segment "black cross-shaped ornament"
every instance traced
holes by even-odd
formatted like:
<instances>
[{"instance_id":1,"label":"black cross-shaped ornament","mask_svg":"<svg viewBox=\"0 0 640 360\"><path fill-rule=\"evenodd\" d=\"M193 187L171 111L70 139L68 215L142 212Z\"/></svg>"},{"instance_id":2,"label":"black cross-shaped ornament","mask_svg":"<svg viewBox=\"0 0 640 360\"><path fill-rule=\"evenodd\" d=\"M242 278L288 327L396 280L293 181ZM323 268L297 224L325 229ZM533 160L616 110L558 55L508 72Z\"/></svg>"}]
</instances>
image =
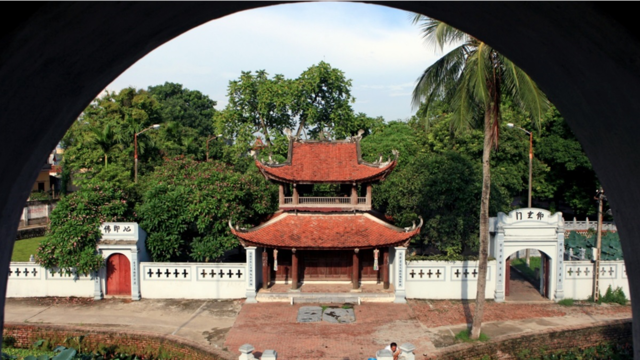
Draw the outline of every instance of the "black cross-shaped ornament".
<instances>
[{"instance_id":1,"label":"black cross-shaped ornament","mask_svg":"<svg viewBox=\"0 0 640 360\"><path fill-rule=\"evenodd\" d=\"M147 273L149 277L152 277L153 276L153 272L151 268L150 267Z\"/></svg>"},{"instance_id":2,"label":"black cross-shaped ornament","mask_svg":"<svg viewBox=\"0 0 640 360\"><path fill-rule=\"evenodd\" d=\"M221 279L223 278L224 274L223 270L221 268L219 272L220 273L218 273Z\"/></svg>"},{"instance_id":3,"label":"black cross-shaped ornament","mask_svg":"<svg viewBox=\"0 0 640 360\"><path fill-rule=\"evenodd\" d=\"M36 276L38 272L37 272L36 268L33 268L32 273L34 277Z\"/></svg>"},{"instance_id":4,"label":"black cross-shaped ornament","mask_svg":"<svg viewBox=\"0 0 640 360\"><path fill-rule=\"evenodd\" d=\"M207 274L204 269L203 269L201 274L203 278L205 278Z\"/></svg>"},{"instance_id":5,"label":"black cross-shaped ornament","mask_svg":"<svg viewBox=\"0 0 640 360\"><path fill-rule=\"evenodd\" d=\"M411 274L410 272L411 278L414 278L415 274L414 270L412 268Z\"/></svg>"},{"instance_id":6,"label":"black cross-shaped ornament","mask_svg":"<svg viewBox=\"0 0 640 360\"><path fill-rule=\"evenodd\" d=\"M239 278L241 278L242 274L241 270L239 268L236 274L238 277Z\"/></svg>"},{"instance_id":7,"label":"black cross-shaped ornament","mask_svg":"<svg viewBox=\"0 0 640 360\"><path fill-rule=\"evenodd\" d=\"M610 267L609 273L611 277L613 275L614 271L612 267Z\"/></svg>"},{"instance_id":8,"label":"black cross-shaped ornament","mask_svg":"<svg viewBox=\"0 0 640 360\"><path fill-rule=\"evenodd\" d=\"M458 270L457 268L455 273L457 278L459 278L460 272L459 268Z\"/></svg>"},{"instance_id":9,"label":"black cross-shaped ornament","mask_svg":"<svg viewBox=\"0 0 640 360\"><path fill-rule=\"evenodd\" d=\"M178 278L179 274L180 274L178 270L176 269L174 269L174 273L173 273L175 278Z\"/></svg>"},{"instance_id":10,"label":"black cross-shaped ornament","mask_svg":"<svg viewBox=\"0 0 640 360\"><path fill-rule=\"evenodd\" d=\"M210 273L211 278L215 278L214 277L216 274L214 269L211 269L209 275Z\"/></svg>"},{"instance_id":11,"label":"black cross-shaped ornament","mask_svg":"<svg viewBox=\"0 0 640 360\"><path fill-rule=\"evenodd\" d=\"M15 272L17 277L19 277L19 276L21 272L19 268L17 268Z\"/></svg>"},{"instance_id":12,"label":"black cross-shaped ornament","mask_svg":"<svg viewBox=\"0 0 640 360\"><path fill-rule=\"evenodd\" d=\"M231 269L230 268L227 274L229 277L230 278L232 278L233 274Z\"/></svg>"},{"instance_id":13,"label":"black cross-shaped ornament","mask_svg":"<svg viewBox=\"0 0 640 360\"><path fill-rule=\"evenodd\" d=\"M171 272L167 269L169 268L167 268L164 274L165 274L167 278L171 275Z\"/></svg>"},{"instance_id":14,"label":"black cross-shaped ornament","mask_svg":"<svg viewBox=\"0 0 640 360\"><path fill-rule=\"evenodd\" d=\"M188 275L188 273L186 269L184 269L182 275L183 273L183 277L186 278Z\"/></svg>"},{"instance_id":15,"label":"black cross-shaped ornament","mask_svg":"<svg viewBox=\"0 0 640 360\"><path fill-rule=\"evenodd\" d=\"M570 269L567 271L570 277L573 273L572 268L568 268Z\"/></svg>"},{"instance_id":16,"label":"black cross-shaped ornament","mask_svg":"<svg viewBox=\"0 0 640 360\"><path fill-rule=\"evenodd\" d=\"M476 277L478 273L476 269L474 268L473 272L472 273L475 279L475 277Z\"/></svg>"},{"instance_id":17,"label":"black cross-shaped ornament","mask_svg":"<svg viewBox=\"0 0 640 360\"><path fill-rule=\"evenodd\" d=\"M441 273L439 269L438 269L436 273L438 279L440 277Z\"/></svg>"},{"instance_id":18,"label":"black cross-shaped ornament","mask_svg":"<svg viewBox=\"0 0 640 360\"><path fill-rule=\"evenodd\" d=\"M467 278L469 273L467 268L466 270L465 268L463 275L464 273L465 278Z\"/></svg>"},{"instance_id":19,"label":"black cross-shaped ornament","mask_svg":"<svg viewBox=\"0 0 640 360\"><path fill-rule=\"evenodd\" d=\"M427 273L427 274L430 279L433 274L430 268Z\"/></svg>"},{"instance_id":20,"label":"black cross-shaped ornament","mask_svg":"<svg viewBox=\"0 0 640 360\"><path fill-rule=\"evenodd\" d=\"M422 269L421 269L419 273L421 279L422 278L423 278L424 273L425 274Z\"/></svg>"}]
</instances>

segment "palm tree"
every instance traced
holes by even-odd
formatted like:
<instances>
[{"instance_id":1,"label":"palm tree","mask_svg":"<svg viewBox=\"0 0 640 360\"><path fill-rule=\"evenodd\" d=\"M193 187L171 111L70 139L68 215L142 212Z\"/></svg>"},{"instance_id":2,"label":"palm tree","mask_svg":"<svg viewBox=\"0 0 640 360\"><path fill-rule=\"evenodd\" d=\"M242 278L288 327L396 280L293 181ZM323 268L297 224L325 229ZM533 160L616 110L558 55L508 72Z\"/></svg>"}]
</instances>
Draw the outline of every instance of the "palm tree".
<instances>
[{"instance_id":1,"label":"palm tree","mask_svg":"<svg viewBox=\"0 0 640 360\"><path fill-rule=\"evenodd\" d=\"M530 113L534 123L538 124L543 114L550 106L546 97L529 76L508 59L485 43L443 22L416 13L413 24L419 24L425 41L435 45L442 51L447 44L455 47L425 70L419 78L413 93L412 104L415 108L425 101L426 109L433 100L443 100L450 103L452 108L452 130L459 131L472 127L479 111L483 112L484 139L482 161L483 176L480 215L479 244L479 269L475 310L470 336L476 340L480 336L485 298L489 232L490 166L491 150L498 147L499 129L501 121L500 106L503 94L510 96L517 105Z\"/></svg>"},{"instance_id":2,"label":"palm tree","mask_svg":"<svg viewBox=\"0 0 640 360\"><path fill-rule=\"evenodd\" d=\"M103 153L104 156L105 168L108 166L108 155L118 144L117 137L110 123L106 123L103 127L95 126L89 127L90 133L90 141L99 147Z\"/></svg>"}]
</instances>

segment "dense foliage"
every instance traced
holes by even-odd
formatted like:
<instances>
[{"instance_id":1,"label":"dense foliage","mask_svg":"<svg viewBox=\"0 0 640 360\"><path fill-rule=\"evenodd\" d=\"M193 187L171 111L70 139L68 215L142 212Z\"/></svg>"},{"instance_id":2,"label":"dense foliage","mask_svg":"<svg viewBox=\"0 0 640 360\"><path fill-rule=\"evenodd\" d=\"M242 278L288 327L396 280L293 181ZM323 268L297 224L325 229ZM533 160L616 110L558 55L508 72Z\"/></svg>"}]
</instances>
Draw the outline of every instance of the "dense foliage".
<instances>
[{"instance_id":1,"label":"dense foliage","mask_svg":"<svg viewBox=\"0 0 640 360\"><path fill-rule=\"evenodd\" d=\"M596 246L597 238L597 234L595 231L591 231L585 235L572 230L565 241L565 250L568 254L571 249L574 256L579 256L581 249L585 249L585 259L589 260L593 259L593 250ZM618 260L623 259L623 255L619 236L617 232L604 232L601 239L601 260Z\"/></svg>"},{"instance_id":2,"label":"dense foliage","mask_svg":"<svg viewBox=\"0 0 640 360\"><path fill-rule=\"evenodd\" d=\"M82 190L62 197L51 214L49 232L45 240L41 243L36 256L36 261L48 269L58 268L69 275L74 270L80 274L88 274L101 268L105 261L96 251L96 243L100 238L99 225L104 222L134 221L133 203L126 192L108 183L88 186Z\"/></svg>"},{"instance_id":3,"label":"dense foliage","mask_svg":"<svg viewBox=\"0 0 640 360\"><path fill-rule=\"evenodd\" d=\"M147 247L154 261L182 261L186 260L205 261L218 260L224 252L239 245L235 236L230 233L228 221L232 221L234 225L257 224L261 219L277 210L277 190L256 171L245 173L235 171L233 166L217 161L199 162L183 156L167 161L152 174L145 178L142 187L144 191L141 203L137 208L140 219L140 224L148 233Z\"/></svg>"}]
</instances>

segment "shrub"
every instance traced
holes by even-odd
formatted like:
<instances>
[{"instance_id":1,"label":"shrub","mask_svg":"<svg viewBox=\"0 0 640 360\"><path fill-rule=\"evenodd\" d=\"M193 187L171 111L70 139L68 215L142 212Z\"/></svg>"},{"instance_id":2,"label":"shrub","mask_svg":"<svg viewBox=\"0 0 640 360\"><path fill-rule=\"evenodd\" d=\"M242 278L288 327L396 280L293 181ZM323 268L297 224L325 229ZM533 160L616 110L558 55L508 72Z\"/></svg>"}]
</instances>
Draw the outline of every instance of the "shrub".
<instances>
[{"instance_id":1,"label":"shrub","mask_svg":"<svg viewBox=\"0 0 640 360\"><path fill-rule=\"evenodd\" d=\"M564 306L572 306L574 303L574 299L568 298L566 299L565 299L558 301L558 304Z\"/></svg>"},{"instance_id":2,"label":"shrub","mask_svg":"<svg viewBox=\"0 0 640 360\"><path fill-rule=\"evenodd\" d=\"M484 342L489 340L488 336L485 334L481 332L479 338L480 339L472 339L470 336L470 329L466 329L461 331L455 335L455 339L464 342L469 342L480 341Z\"/></svg>"}]
</instances>

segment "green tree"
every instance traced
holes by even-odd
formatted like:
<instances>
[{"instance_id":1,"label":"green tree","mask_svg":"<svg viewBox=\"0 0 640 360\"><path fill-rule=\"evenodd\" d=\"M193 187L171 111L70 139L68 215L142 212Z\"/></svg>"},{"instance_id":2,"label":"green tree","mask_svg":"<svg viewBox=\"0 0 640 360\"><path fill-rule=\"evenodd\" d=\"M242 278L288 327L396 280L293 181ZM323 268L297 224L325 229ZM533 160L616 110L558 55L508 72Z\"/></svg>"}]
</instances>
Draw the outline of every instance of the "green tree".
<instances>
[{"instance_id":1,"label":"green tree","mask_svg":"<svg viewBox=\"0 0 640 360\"><path fill-rule=\"evenodd\" d=\"M101 151L104 155L104 163L105 169L108 165L108 154L119 144L116 140L116 135L113 129L112 124L107 123L100 127L97 126L88 128L92 136L91 140Z\"/></svg>"},{"instance_id":2,"label":"green tree","mask_svg":"<svg viewBox=\"0 0 640 360\"><path fill-rule=\"evenodd\" d=\"M413 94L413 103L416 107L424 101L428 104L434 100L441 99L451 101L453 111L451 124L453 129L460 131L470 128L475 123L480 121L484 130L482 169L483 175L479 225L479 270L475 312L473 317L471 337L477 339L480 334L484 308L488 251L489 206L491 183L490 161L492 148L497 147L501 120L500 107L503 94L509 94L517 105L530 112L534 121L539 121L549 105L546 97L528 75L509 60L487 44L440 21L417 14L414 18L414 23L420 23L423 35L427 41L436 45L442 50L445 45L455 45L455 48L427 68L419 79Z\"/></svg>"},{"instance_id":3,"label":"green tree","mask_svg":"<svg viewBox=\"0 0 640 360\"><path fill-rule=\"evenodd\" d=\"M136 208L141 220L140 225L148 232L147 247L154 261L216 261L227 251L239 245L236 238L228 229L228 220L232 220L234 224L257 224L264 217L274 212L277 207L277 189L271 184L255 169L245 174L235 171L233 166L217 161L199 162L187 157L180 157L167 161L152 174L143 179L142 186L144 192L141 204Z\"/></svg>"},{"instance_id":4,"label":"green tree","mask_svg":"<svg viewBox=\"0 0 640 360\"><path fill-rule=\"evenodd\" d=\"M297 118L298 124L296 136L300 136L303 130L309 130L311 137L317 137L322 131L332 135L335 128L345 127L352 122L354 114L350 104L355 101L350 92L352 84L351 80L346 78L343 71L332 67L327 63L322 61L316 65L311 66L296 79L295 100L293 107L293 112Z\"/></svg>"},{"instance_id":5,"label":"green tree","mask_svg":"<svg viewBox=\"0 0 640 360\"><path fill-rule=\"evenodd\" d=\"M101 238L100 225L104 222L134 221L133 203L126 192L108 183L83 188L76 192L63 196L51 214L51 220L47 236L40 246L35 260L48 269L58 269L68 274L72 273L73 269L80 274L87 274L99 270L104 264L103 257L96 252L96 242Z\"/></svg>"}]
</instances>

